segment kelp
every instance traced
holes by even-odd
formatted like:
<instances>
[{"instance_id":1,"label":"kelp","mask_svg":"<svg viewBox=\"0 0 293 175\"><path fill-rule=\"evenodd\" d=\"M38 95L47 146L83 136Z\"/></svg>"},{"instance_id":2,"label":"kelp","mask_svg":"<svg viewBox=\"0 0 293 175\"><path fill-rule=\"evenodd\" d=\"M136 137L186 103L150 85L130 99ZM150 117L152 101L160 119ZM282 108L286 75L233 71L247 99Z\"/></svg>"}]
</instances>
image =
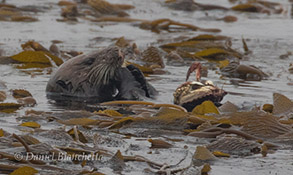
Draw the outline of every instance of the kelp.
<instances>
[{"instance_id":1,"label":"kelp","mask_svg":"<svg viewBox=\"0 0 293 175\"><path fill-rule=\"evenodd\" d=\"M33 175L39 172L35 169L31 167L27 166L23 166L15 170L11 173L9 174L12 175Z\"/></svg>"},{"instance_id":2,"label":"kelp","mask_svg":"<svg viewBox=\"0 0 293 175\"><path fill-rule=\"evenodd\" d=\"M150 67L153 67L154 65L154 64L159 66L159 67L163 68L165 67L163 59L161 55L160 50L157 50L159 49L153 46L151 46L149 47L141 53L142 58L140 59L146 62L147 64L151 64Z\"/></svg>"},{"instance_id":3,"label":"kelp","mask_svg":"<svg viewBox=\"0 0 293 175\"><path fill-rule=\"evenodd\" d=\"M30 41L25 42L27 43L21 44L22 49L25 51L29 50L38 51L49 52L46 48L39 43L32 40L28 40Z\"/></svg>"},{"instance_id":4,"label":"kelp","mask_svg":"<svg viewBox=\"0 0 293 175\"><path fill-rule=\"evenodd\" d=\"M134 8L134 6L121 4L112 4L104 0L90 0L86 2L98 12L105 15L117 15L121 17L130 16L125 12L122 10L126 10Z\"/></svg>"},{"instance_id":5,"label":"kelp","mask_svg":"<svg viewBox=\"0 0 293 175\"><path fill-rule=\"evenodd\" d=\"M33 128L39 128L42 126L36 122L25 122L19 125L21 126Z\"/></svg>"},{"instance_id":6,"label":"kelp","mask_svg":"<svg viewBox=\"0 0 293 175\"><path fill-rule=\"evenodd\" d=\"M195 53L195 56L200 57L211 60L216 60L221 59L219 60L224 60L225 58L226 57L231 55L231 53L225 50L217 48L210 48L203 50Z\"/></svg>"},{"instance_id":7,"label":"kelp","mask_svg":"<svg viewBox=\"0 0 293 175\"><path fill-rule=\"evenodd\" d=\"M4 101L7 97L6 93L4 91L0 91L0 102Z\"/></svg>"},{"instance_id":8,"label":"kelp","mask_svg":"<svg viewBox=\"0 0 293 175\"><path fill-rule=\"evenodd\" d=\"M26 15L26 13L23 13L25 12L20 9L22 8L18 8L14 6L11 6L7 4L7 6L3 6L2 4L2 9L0 6L0 21L4 21L19 22L34 22L39 20L37 18Z\"/></svg>"},{"instance_id":9,"label":"kelp","mask_svg":"<svg viewBox=\"0 0 293 175\"><path fill-rule=\"evenodd\" d=\"M223 40L221 41L225 40L230 39L229 37L221 35L214 35L206 34L202 34L200 35L199 35L195 37L193 37L187 40L188 41L216 41Z\"/></svg>"},{"instance_id":10,"label":"kelp","mask_svg":"<svg viewBox=\"0 0 293 175\"><path fill-rule=\"evenodd\" d=\"M79 14L78 10L77 5L69 5L63 8L62 9L61 16L65 18L64 21L68 20L71 21L77 21L77 18L75 18L79 16Z\"/></svg>"},{"instance_id":11,"label":"kelp","mask_svg":"<svg viewBox=\"0 0 293 175\"><path fill-rule=\"evenodd\" d=\"M201 175L208 175L208 172L210 172L212 168L211 168L210 164L206 164L208 163L204 164L201 170Z\"/></svg>"},{"instance_id":12,"label":"kelp","mask_svg":"<svg viewBox=\"0 0 293 175\"><path fill-rule=\"evenodd\" d=\"M29 91L22 89L16 89L12 90L12 96L17 99L20 98L28 97L32 97L32 95Z\"/></svg>"},{"instance_id":13,"label":"kelp","mask_svg":"<svg viewBox=\"0 0 293 175\"><path fill-rule=\"evenodd\" d=\"M293 64L292 62L289 66L288 72L289 71L292 75L293 73Z\"/></svg>"},{"instance_id":14,"label":"kelp","mask_svg":"<svg viewBox=\"0 0 293 175\"><path fill-rule=\"evenodd\" d=\"M131 117L125 117L117 121L111 125L110 124L109 129L118 129L124 126L125 125L127 125L137 120L139 120L139 119Z\"/></svg>"},{"instance_id":15,"label":"kelp","mask_svg":"<svg viewBox=\"0 0 293 175\"><path fill-rule=\"evenodd\" d=\"M18 22L33 22L38 21L38 19L33 17L27 16L15 16L17 15L11 17L11 21Z\"/></svg>"},{"instance_id":16,"label":"kelp","mask_svg":"<svg viewBox=\"0 0 293 175\"><path fill-rule=\"evenodd\" d=\"M257 6L251 3L247 3L245 4L241 4L231 7L232 10L246 12L258 12L260 11L260 7Z\"/></svg>"},{"instance_id":17,"label":"kelp","mask_svg":"<svg viewBox=\"0 0 293 175\"><path fill-rule=\"evenodd\" d=\"M51 62L51 60L58 66L62 64L63 62L61 59L49 53L41 51L31 51L30 50L21 52L20 53L13 56L11 56L11 59L18 62L18 63L22 63L24 65L17 67L20 68L31 68L35 66L35 68L44 68L53 66Z\"/></svg>"},{"instance_id":18,"label":"kelp","mask_svg":"<svg viewBox=\"0 0 293 175\"><path fill-rule=\"evenodd\" d=\"M293 112L293 102L287 97L279 93L274 93L273 96L273 111L272 111L274 115L278 115L287 114L291 112Z\"/></svg>"},{"instance_id":19,"label":"kelp","mask_svg":"<svg viewBox=\"0 0 293 175\"><path fill-rule=\"evenodd\" d=\"M288 127L288 126L284 125L279 122L277 117L276 117L271 114L259 111L252 111L248 112L240 112L234 113L226 120L232 122L230 123L236 125L241 125L242 127L241 131L252 135L261 138L269 139L270 138L274 138L289 132L293 130Z\"/></svg>"},{"instance_id":20,"label":"kelp","mask_svg":"<svg viewBox=\"0 0 293 175\"><path fill-rule=\"evenodd\" d=\"M219 112L217 108L212 101L204 101L203 103L197 106L192 110L192 114L199 115L204 115L210 113L219 114Z\"/></svg>"},{"instance_id":21,"label":"kelp","mask_svg":"<svg viewBox=\"0 0 293 175\"><path fill-rule=\"evenodd\" d=\"M170 30L174 28L171 26L175 26L174 29L185 29L196 31L212 32L216 33L222 31L219 29L206 29L198 27L194 25L178 22L168 19L156 19L158 20L148 21L143 22L140 24L140 28L145 29L147 29L156 32L160 32L160 30Z\"/></svg>"},{"instance_id":22,"label":"kelp","mask_svg":"<svg viewBox=\"0 0 293 175\"><path fill-rule=\"evenodd\" d=\"M75 128L73 128L67 131L67 132L75 141L79 141L83 143L88 143L87 139L86 138L82 132Z\"/></svg>"},{"instance_id":23,"label":"kelp","mask_svg":"<svg viewBox=\"0 0 293 175\"><path fill-rule=\"evenodd\" d=\"M281 4L272 2L264 1L249 1L249 2L241 4L236 5L230 8L232 9L232 10L244 12L262 13L272 14L278 14L283 12L284 10Z\"/></svg>"},{"instance_id":24,"label":"kelp","mask_svg":"<svg viewBox=\"0 0 293 175\"><path fill-rule=\"evenodd\" d=\"M262 106L262 110L266 112L272 113L273 111L274 106L271 104L265 104Z\"/></svg>"},{"instance_id":25,"label":"kelp","mask_svg":"<svg viewBox=\"0 0 293 175\"><path fill-rule=\"evenodd\" d=\"M0 132L0 137L3 137L4 135L4 131L1 127Z\"/></svg>"},{"instance_id":26,"label":"kelp","mask_svg":"<svg viewBox=\"0 0 293 175\"><path fill-rule=\"evenodd\" d=\"M149 139L147 140L151 143L151 147L150 147L151 149L156 148L163 148L165 149L173 147L173 145L163 140L159 139Z\"/></svg>"},{"instance_id":27,"label":"kelp","mask_svg":"<svg viewBox=\"0 0 293 175\"><path fill-rule=\"evenodd\" d=\"M100 149L102 146L109 145L120 148L123 143L123 139L133 139L129 134L119 133L124 130L154 130L161 131L165 135L168 129L171 133L176 130L179 137L172 138L173 135L169 135L170 139L164 140L165 136L147 138L142 137L136 138L134 142L138 141L149 142L148 147L162 151L172 151L179 148L175 140L185 141L182 138L186 129L192 130L188 135L204 138L213 138L213 142L198 146L192 158L192 165L199 166L207 166L204 171L210 170L206 164L224 157L228 158L232 156L244 156L261 153L264 156L270 153L273 144L264 143L264 140L275 140L275 138L268 138L264 133L268 132L273 137L277 136L276 139L280 139L286 134L292 132L292 128L278 124L279 118L275 117L268 113L259 111L239 112L235 112L228 110L231 113L221 114L212 102L207 101L198 106L193 112L188 112L163 104L156 104L149 102L121 101L115 103L115 101L103 103L103 108L107 107L105 110L94 113L102 116L92 115L92 117L104 117L107 115L110 120L106 121L87 118L74 118L60 122L61 124L80 125L87 129L85 132L95 129L94 139L84 135L84 131L80 131L76 125L67 132L74 140L74 147L55 147L71 156L85 155L98 156L103 157L97 161L104 160L103 156L105 156L105 161L103 161L103 166L108 167L114 170L123 170L125 166L128 166L127 162L133 161L146 163L151 166L153 172L163 172L167 171L178 172L184 172L188 167L179 167L180 162L186 160L187 155L175 165L165 165L157 163L140 156L124 156L125 153L116 149L112 152ZM140 115L144 110L133 110L131 115L118 113L112 105L115 104L125 104L119 107L121 111L135 109L128 106L131 105L138 105L137 108L143 108L147 109L152 108L153 112L148 115ZM20 137L25 143L29 150L33 149L32 145L38 145L39 141L29 138ZM110 134L104 137L109 137L111 141L103 140L97 140L100 128ZM73 162L86 166L93 161L86 161L86 162L73 160ZM130 151L136 151L141 148L133 142ZM101 128L103 122L108 122L108 125ZM35 115L45 115L42 113L34 112ZM269 128L263 132L261 128ZM279 131L277 135L273 135L275 131ZM150 158L153 152L148 152ZM97 146L91 147L92 142ZM93 120L97 122L93 127ZM230 123L229 127L226 123Z\"/></svg>"},{"instance_id":28,"label":"kelp","mask_svg":"<svg viewBox=\"0 0 293 175\"><path fill-rule=\"evenodd\" d=\"M217 157L230 157L230 154L225 153L220 151L214 151L212 152L214 156L215 155Z\"/></svg>"},{"instance_id":29,"label":"kelp","mask_svg":"<svg viewBox=\"0 0 293 175\"><path fill-rule=\"evenodd\" d=\"M37 139L29 135L21 135L20 138L24 140L23 141L29 145L40 144L41 142Z\"/></svg>"},{"instance_id":30,"label":"kelp","mask_svg":"<svg viewBox=\"0 0 293 175\"><path fill-rule=\"evenodd\" d=\"M129 65L133 65L140 69L144 74L154 74L154 72L153 68L146 66L135 63L128 61L126 61L124 62L126 66Z\"/></svg>"},{"instance_id":31,"label":"kelp","mask_svg":"<svg viewBox=\"0 0 293 175\"><path fill-rule=\"evenodd\" d=\"M16 111L22 106L21 104L13 103L0 103L0 112L8 113L12 113Z\"/></svg>"},{"instance_id":32,"label":"kelp","mask_svg":"<svg viewBox=\"0 0 293 175\"><path fill-rule=\"evenodd\" d=\"M77 3L71 1L61 0L57 3L59 6L66 6L77 5Z\"/></svg>"},{"instance_id":33,"label":"kelp","mask_svg":"<svg viewBox=\"0 0 293 175\"><path fill-rule=\"evenodd\" d=\"M95 125L99 124L100 121L98 120L87 118L71 118L73 119L65 120L58 120L56 121L62 124L69 125L79 125L84 126L91 125Z\"/></svg>"},{"instance_id":34,"label":"kelp","mask_svg":"<svg viewBox=\"0 0 293 175\"><path fill-rule=\"evenodd\" d=\"M256 67L252 65L245 65L241 64L237 61L232 61L226 66L221 68L220 70L222 74L223 75L229 77L241 78L242 79L252 81L260 81L268 77L268 74L265 73L257 67Z\"/></svg>"},{"instance_id":35,"label":"kelp","mask_svg":"<svg viewBox=\"0 0 293 175\"><path fill-rule=\"evenodd\" d=\"M229 16L225 16L221 18L216 19L219 20L223 21L227 23L232 23L237 21L239 19L237 17L228 15Z\"/></svg>"},{"instance_id":36,"label":"kelp","mask_svg":"<svg viewBox=\"0 0 293 175\"><path fill-rule=\"evenodd\" d=\"M219 152L224 153L226 153L221 155L224 155L228 157L229 157L229 154L236 155L243 155L247 156L253 154L260 153L260 149L261 145L258 143L254 141L250 141L242 138L241 137L225 136L219 138L215 141L207 145L207 148L214 153L219 153ZM220 155L222 154L217 154Z\"/></svg>"},{"instance_id":37,"label":"kelp","mask_svg":"<svg viewBox=\"0 0 293 175\"><path fill-rule=\"evenodd\" d=\"M25 98L21 98L17 99L17 102L23 106L26 107L32 107L36 105L37 104L36 100L32 97L23 97Z\"/></svg>"},{"instance_id":38,"label":"kelp","mask_svg":"<svg viewBox=\"0 0 293 175\"><path fill-rule=\"evenodd\" d=\"M225 7L211 4L205 4L197 3L192 0L166 0L165 2L168 7L173 9L176 10L192 11L197 10L229 10Z\"/></svg>"},{"instance_id":39,"label":"kelp","mask_svg":"<svg viewBox=\"0 0 293 175\"><path fill-rule=\"evenodd\" d=\"M178 130L179 128L183 129L183 128L187 123L188 117L188 113L177 109L166 107L161 107L159 111L152 117L148 116L139 117L129 116L123 118L117 121L110 126L109 129L119 129L123 127L128 127L130 126L135 127L148 128L152 128L157 129L155 128L169 129L173 129Z\"/></svg>"},{"instance_id":40,"label":"kelp","mask_svg":"<svg viewBox=\"0 0 293 175\"><path fill-rule=\"evenodd\" d=\"M231 59L240 59L242 56L242 54L231 48L231 45L228 45L229 38L225 36L207 35L199 35L186 40L184 40L179 42L169 43L160 46L164 51L169 52L176 50L183 57L188 57L200 59L216 60ZM177 50L186 52L190 55L184 56Z\"/></svg>"},{"instance_id":41,"label":"kelp","mask_svg":"<svg viewBox=\"0 0 293 175\"><path fill-rule=\"evenodd\" d=\"M99 110L99 111L95 113L98 114L104 114L108 115L112 117L119 117L124 116L122 114L114 110L108 109L104 109L106 110L101 111L103 110Z\"/></svg>"},{"instance_id":42,"label":"kelp","mask_svg":"<svg viewBox=\"0 0 293 175\"><path fill-rule=\"evenodd\" d=\"M203 146L197 146L196 149L195 154L194 152L193 158L200 161L210 161L218 159L205 147Z\"/></svg>"}]
</instances>

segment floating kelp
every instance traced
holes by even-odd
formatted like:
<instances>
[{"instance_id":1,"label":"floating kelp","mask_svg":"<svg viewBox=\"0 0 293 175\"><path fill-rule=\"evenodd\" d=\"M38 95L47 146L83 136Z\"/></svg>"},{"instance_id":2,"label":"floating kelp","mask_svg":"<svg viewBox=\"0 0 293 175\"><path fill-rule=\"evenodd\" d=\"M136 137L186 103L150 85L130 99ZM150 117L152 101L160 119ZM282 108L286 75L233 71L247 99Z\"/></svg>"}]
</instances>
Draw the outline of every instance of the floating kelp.
<instances>
[{"instance_id":1,"label":"floating kelp","mask_svg":"<svg viewBox=\"0 0 293 175\"><path fill-rule=\"evenodd\" d=\"M98 12L101 14L108 15L117 15L121 17L128 16L130 16L125 12L122 10L126 10L134 8L135 7L130 5L126 5L118 4L120 5L114 4L112 4L104 0L90 0L86 2Z\"/></svg>"},{"instance_id":2,"label":"floating kelp","mask_svg":"<svg viewBox=\"0 0 293 175\"><path fill-rule=\"evenodd\" d=\"M236 124L237 123L241 125L242 127L241 131L245 131L244 132L260 138L271 139L273 139L283 134L285 134L293 130L288 127L288 126L281 124L278 120L278 118L268 113L266 113L258 111L252 111L250 112L239 112L231 114L232 115L229 119L232 123Z\"/></svg>"},{"instance_id":3,"label":"floating kelp","mask_svg":"<svg viewBox=\"0 0 293 175\"><path fill-rule=\"evenodd\" d=\"M193 37L187 40L188 41L216 41L225 40L223 41L230 39L229 37L221 35L216 35L202 34L203 35L198 35L195 37Z\"/></svg>"},{"instance_id":4,"label":"floating kelp","mask_svg":"<svg viewBox=\"0 0 293 175\"><path fill-rule=\"evenodd\" d=\"M0 91L0 102L4 101L7 97L5 92L4 91Z\"/></svg>"},{"instance_id":5,"label":"floating kelp","mask_svg":"<svg viewBox=\"0 0 293 175\"><path fill-rule=\"evenodd\" d=\"M149 148L165 148L165 149L173 147L173 145L163 140L159 139L149 139L147 140L151 143L151 147Z\"/></svg>"},{"instance_id":6,"label":"floating kelp","mask_svg":"<svg viewBox=\"0 0 293 175\"><path fill-rule=\"evenodd\" d=\"M62 9L61 16L65 18L67 20L73 21L77 21L76 17L80 16L79 15L79 14L78 10L77 5L69 5L63 8Z\"/></svg>"},{"instance_id":7,"label":"floating kelp","mask_svg":"<svg viewBox=\"0 0 293 175\"><path fill-rule=\"evenodd\" d=\"M32 97L23 97L25 98L21 98L17 99L17 102L23 106L26 107L32 107L36 105L37 104L36 100Z\"/></svg>"},{"instance_id":8,"label":"floating kelp","mask_svg":"<svg viewBox=\"0 0 293 175\"><path fill-rule=\"evenodd\" d=\"M220 36L212 35L198 35L198 36L190 38L190 39L179 42L165 44L160 46L164 51L169 52L175 50L182 50L188 53L187 57L191 57L195 58L206 59L210 61L216 61L228 59L230 60L239 59L242 57L242 54L235 50L231 48L231 46L227 44L227 41L229 41L229 37L218 35ZM179 53L181 52L178 53L183 57L186 57Z\"/></svg>"},{"instance_id":9,"label":"floating kelp","mask_svg":"<svg viewBox=\"0 0 293 175\"><path fill-rule=\"evenodd\" d=\"M22 126L33 128L40 128L41 126L41 125L35 122L25 122L19 125Z\"/></svg>"},{"instance_id":10,"label":"floating kelp","mask_svg":"<svg viewBox=\"0 0 293 175\"><path fill-rule=\"evenodd\" d=\"M212 101L204 101L203 103L197 106L192 110L192 114L201 115L209 114L210 113L219 114L219 112L217 108Z\"/></svg>"},{"instance_id":11,"label":"floating kelp","mask_svg":"<svg viewBox=\"0 0 293 175\"><path fill-rule=\"evenodd\" d=\"M230 154L224 153L220 151L213 151L212 153L217 157L230 157Z\"/></svg>"},{"instance_id":12,"label":"floating kelp","mask_svg":"<svg viewBox=\"0 0 293 175\"><path fill-rule=\"evenodd\" d=\"M287 97L279 93L274 93L273 96L273 109L272 113L275 115L285 115L291 112L293 112L293 104L292 100L291 100Z\"/></svg>"},{"instance_id":13,"label":"floating kelp","mask_svg":"<svg viewBox=\"0 0 293 175\"><path fill-rule=\"evenodd\" d=\"M12 95L13 97L19 99L17 98L32 97L32 95L29 91L22 89L14 89L16 90L12 90Z\"/></svg>"},{"instance_id":14,"label":"floating kelp","mask_svg":"<svg viewBox=\"0 0 293 175\"><path fill-rule=\"evenodd\" d=\"M219 151L233 155L246 156L253 154L260 153L261 148L260 150L261 145L255 141L251 141L244 139L240 137L226 136L221 137L217 138L217 140L207 145L207 149L208 149L213 152L215 151Z\"/></svg>"},{"instance_id":15,"label":"floating kelp","mask_svg":"<svg viewBox=\"0 0 293 175\"><path fill-rule=\"evenodd\" d=\"M216 160L217 159L206 147L202 146L198 146L197 145L196 150L193 156L193 157L195 160L197 165L198 165L212 161Z\"/></svg>"},{"instance_id":16,"label":"floating kelp","mask_svg":"<svg viewBox=\"0 0 293 175\"><path fill-rule=\"evenodd\" d=\"M244 12L255 12L259 13L276 14L282 13L284 10L281 4L272 2L262 1L248 1L247 3L241 4L236 5L231 8L232 10Z\"/></svg>"},{"instance_id":17,"label":"floating kelp","mask_svg":"<svg viewBox=\"0 0 293 175\"><path fill-rule=\"evenodd\" d=\"M25 51L31 50L36 51L50 52L46 49L46 48L39 43L32 40L30 40L23 44L21 44L22 49Z\"/></svg>"},{"instance_id":18,"label":"floating kelp","mask_svg":"<svg viewBox=\"0 0 293 175\"><path fill-rule=\"evenodd\" d=\"M66 6L77 5L77 3L70 1L62 0L58 2L58 5L61 6Z\"/></svg>"},{"instance_id":19,"label":"floating kelp","mask_svg":"<svg viewBox=\"0 0 293 175\"><path fill-rule=\"evenodd\" d=\"M98 120L87 118L71 118L73 119L65 120L58 120L58 122L66 125L82 125L80 126L95 125L99 123L99 121Z\"/></svg>"},{"instance_id":20,"label":"floating kelp","mask_svg":"<svg viewBox=\"0 0 293 175\"><path fill-rule=\"evenodd\" d=\"M200 10L228 10L228 8L216 5L208 4L203 4L197 3L192 0L166 0L165 2L167 7L177 10L191 11Z\"/></svg>"},{"instance_id":21,"label":"floating kelp","mask_svg":"<svg viewBox=\"0 0 293 175\"><path fill-rule=\"evenodd\" d=\"M119 117L124 116L122 114L114 110L108 109L105 110L101 111L103 110L99 110L99 111L95 113L98 114L105 114L112 117Z\"/></svg>"},{"instance_id":22,"label":"floating kelp","mask_svg":"<svg viewBox=\"0 0 293 175\"><path fill-rule=\"evenodd\" d=\"M268 77L269 76L258 68L252 65L243 65L241 64L237 61L231 61L227 66L220 68L222 75L229 77L240 78L246 80L255 81L259 81Z\"/></svg>"},{"instance_id":23,"label":"floating kelp","mask_svg":"<svg viewBox=\"0 0 293 175\"><path fill-rule=\"evenodd\" d=\"M33 17L27 16L12 16L11 19L11 21L18 22L33 22L38 21L38 19Z\"/></svg>"},{"instance_id":24,"label":"floating kelp","mask_svg":"<svg viewBox=\"0 0 293 175\"><path fill-rule=\"evenodd\" d=\"M195 56L200 57L207 59L214 60L224 60L225 58L226 57L231 55L231 53L225 50L216 48L208 48L210 49L206 49L195 53Z\"/></svg>"},{"instance_id":25,"label":"floating kelp","mask_svg":"<svg viewBox=\"0 0 293 175\"><path fill-rule=\"evenodd\" d=\"M26 15L27 14L23 12L21 8L16 8L15 6L11 6L7 4L5 7L0 7L0 21L5 21L22 22L34 22L39 20L37 18Z\"/></svg>"},{"instance_id":26,"label":"floating kelp","mask_svg":"<svg viewBox=\"0 0 293 175\"><path fill-rule=\"evenodd\" d=\"M11 173L9 174L12 175L33 175L39 172L35 169L31 167L27 166L23 166L15 170Z\"/></svg>"},{"instance_id":27,"label":"floating kelp","mask_svg":"<svg viewBox=\"0 0 293 175\"><path fill-rule=\"evenodd\" d=\"M292 62L289 66L289 69L288 69L291 74L293 74L293 64Z\"/></svg>"},{"instance_id":28,"label":"floating kelp","mask_svg":"<svg viewBox=\"0 0 293 175\"><path fill-rule=\"evenodd\" d=\"M88 142L86 138L81 131L80 131L75 127L66 132L74 139L74 140L79 142L79 141L83 143L88 143Z\"/></svg>"},{"instance_id":29,"label":"floating kelp","mask_svg":"<svg viewBox=\"0 0 293 175\"><path fill-rule=\"evenodd\" d=\"M218 108L220 112L225 113L230 113L237 112L238 110L238 106L237 106L229 101L228 101L223 104Z\"/></svg>"},{"instance_id":30,"label":"floating kelp","mask_svg":"<svg viewBox=\"0 0 293 175\"><path fill-rule=\"evenodd\" d=\"M206 29L195 26L190 24L186 24L184 23L178 22L168 19L158 19L156 20L143 22L140 24L140 28L145 29L151 30L155 32L160 32L160 30L171 30L174 28L171 26L175 26L174 29L180 30L180 28L186 30L186 29L190 30L199 31L210 32L214 32L216 33L222 31L219 29Z\"/></svg>"},{"instance_id":31,"label":"floating kelp","mask_svg":"<svg viewBox=\"0 0 293 175\"><path fill-rule=\"evenodd\" d=\"M0 103L0 112L8 113L12 113L19 109L22 105L21 104L13 103Z\"/></svg>"},{"instance_id":32,"label":"floating kelp","mask_svg":"<svg viewBox=\"0 0 293 175\"><path fill-rule=\"evenodd\" d=\"M141 55L142 55L142 60L148 63L148 64L152 64L151 67L152 67L156 66L154 64L158 65L159 67L164 68L165 66L163 60L163 59L159 50L157 50L159 49L153 46L151 46L149 47L145 50L143 51Z\"/></svg>"},{"instance_id":33,"label":"floating kelp","mask_svg":"<svg viewBox=\"0 0 293 175\"><path fill-rule=\"evenodd\" d=\"M232 7L231 9L236 11L249 12L259 12L261 11L261 7L258 6L253 4L248 3L246 4L240 4Z\"/></svg>"},{"instance_id":34,"label":"floating kelp","mask_svg":"<svg viewBox=\"0 0 293 175\"><path fill-rule=\"evenodd\" d=\"M217 20L227 22L225 23L230 23L235 22L239 19L237 17L228 15L229 16L225 16L221 18L217 18Z\"/></svg>"},{"instance_id":35,"label":"floating kelp","mask_svg":"<svg viewBox=\"0 0 293 175\"><path fill-rule=\"evenodd\" d=\"M27 67L31 67L33 64L31 63L35 63L35 65L44 65L44 67L48 66L52 66L51 60L58 66L62 64L63 62L61 59L49 53L48 53L41 51L24 51L16 55L12 56L11 55L12 60L16 61L19 63L29 64L31 65Z\"/></svg>"}]
</instances>

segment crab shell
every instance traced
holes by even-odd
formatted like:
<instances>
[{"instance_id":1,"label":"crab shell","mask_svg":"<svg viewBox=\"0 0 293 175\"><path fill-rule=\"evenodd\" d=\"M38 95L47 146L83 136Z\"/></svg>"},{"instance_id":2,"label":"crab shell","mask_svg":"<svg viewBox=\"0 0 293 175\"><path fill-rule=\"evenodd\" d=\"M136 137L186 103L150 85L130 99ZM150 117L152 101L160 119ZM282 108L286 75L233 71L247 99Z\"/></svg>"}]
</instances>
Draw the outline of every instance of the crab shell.
<instances>
[{"instance_id":1,"label":"crab shell","mask_svg":"<svg viewBox=\"0 0 293 175\"><path fill-rule=\"evenodd\" d=\"M214 102L217 106L219 103L227 93L226 91L215 86L214 86L212 82L208 80L209 81L207 81L203 83L195 81L187 82L183 84L175 90L174 95L173 93L174 99L174 104L176 104L182 106L188 110L188 111L192 111L193 108L198 105L207 100Z\"/></svg>"}]
</instances>

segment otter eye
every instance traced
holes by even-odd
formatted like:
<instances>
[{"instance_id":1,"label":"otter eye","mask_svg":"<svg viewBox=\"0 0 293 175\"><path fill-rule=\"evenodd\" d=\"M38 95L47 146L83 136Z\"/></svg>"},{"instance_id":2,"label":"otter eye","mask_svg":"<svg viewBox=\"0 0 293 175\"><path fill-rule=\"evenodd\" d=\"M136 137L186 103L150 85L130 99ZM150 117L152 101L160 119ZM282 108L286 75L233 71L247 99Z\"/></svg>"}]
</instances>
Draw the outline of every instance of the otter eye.
<instances>
[{"instance_id":1,"label":"otter eye","mask_svg":"<svg viewBox=\"0 0 293 175\"><path fill-rule=\"evenodd\" d=\"M83 62L85 65L92 65L94 63L95 59L94 57L91 57L87 59Z\"/></svg>"}]
</instances>

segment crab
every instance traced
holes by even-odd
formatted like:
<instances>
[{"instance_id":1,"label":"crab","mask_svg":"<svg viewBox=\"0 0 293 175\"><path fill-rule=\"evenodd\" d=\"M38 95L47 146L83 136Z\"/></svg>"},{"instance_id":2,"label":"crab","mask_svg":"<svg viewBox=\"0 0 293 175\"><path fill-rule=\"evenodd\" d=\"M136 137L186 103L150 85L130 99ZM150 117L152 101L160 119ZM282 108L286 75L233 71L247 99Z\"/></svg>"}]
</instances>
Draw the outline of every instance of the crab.
<instances>
[{"instance_id":1,"label":"crab","mask_svg":"<svg viewBox=\"0 0 293 175\"><path fill-rule=\"evenodd\" d=\"M220 102L227 93L227 92L222 89L221 89L214 85L212 81L209 80L205 81L201 81L201 63L197 62L194 62L190 67L188 70L186 77L186 82L179 86L175 91L173 95L174 97L174 104L180 105L181 106L187 109L187 111L192 111L196 106L201 104L203 102L209 100L213 102L216 106L220 106ZM189 77L192 72L195 72L196 76L196 81L188 81Z\"/></svg>"}]
</instances>

